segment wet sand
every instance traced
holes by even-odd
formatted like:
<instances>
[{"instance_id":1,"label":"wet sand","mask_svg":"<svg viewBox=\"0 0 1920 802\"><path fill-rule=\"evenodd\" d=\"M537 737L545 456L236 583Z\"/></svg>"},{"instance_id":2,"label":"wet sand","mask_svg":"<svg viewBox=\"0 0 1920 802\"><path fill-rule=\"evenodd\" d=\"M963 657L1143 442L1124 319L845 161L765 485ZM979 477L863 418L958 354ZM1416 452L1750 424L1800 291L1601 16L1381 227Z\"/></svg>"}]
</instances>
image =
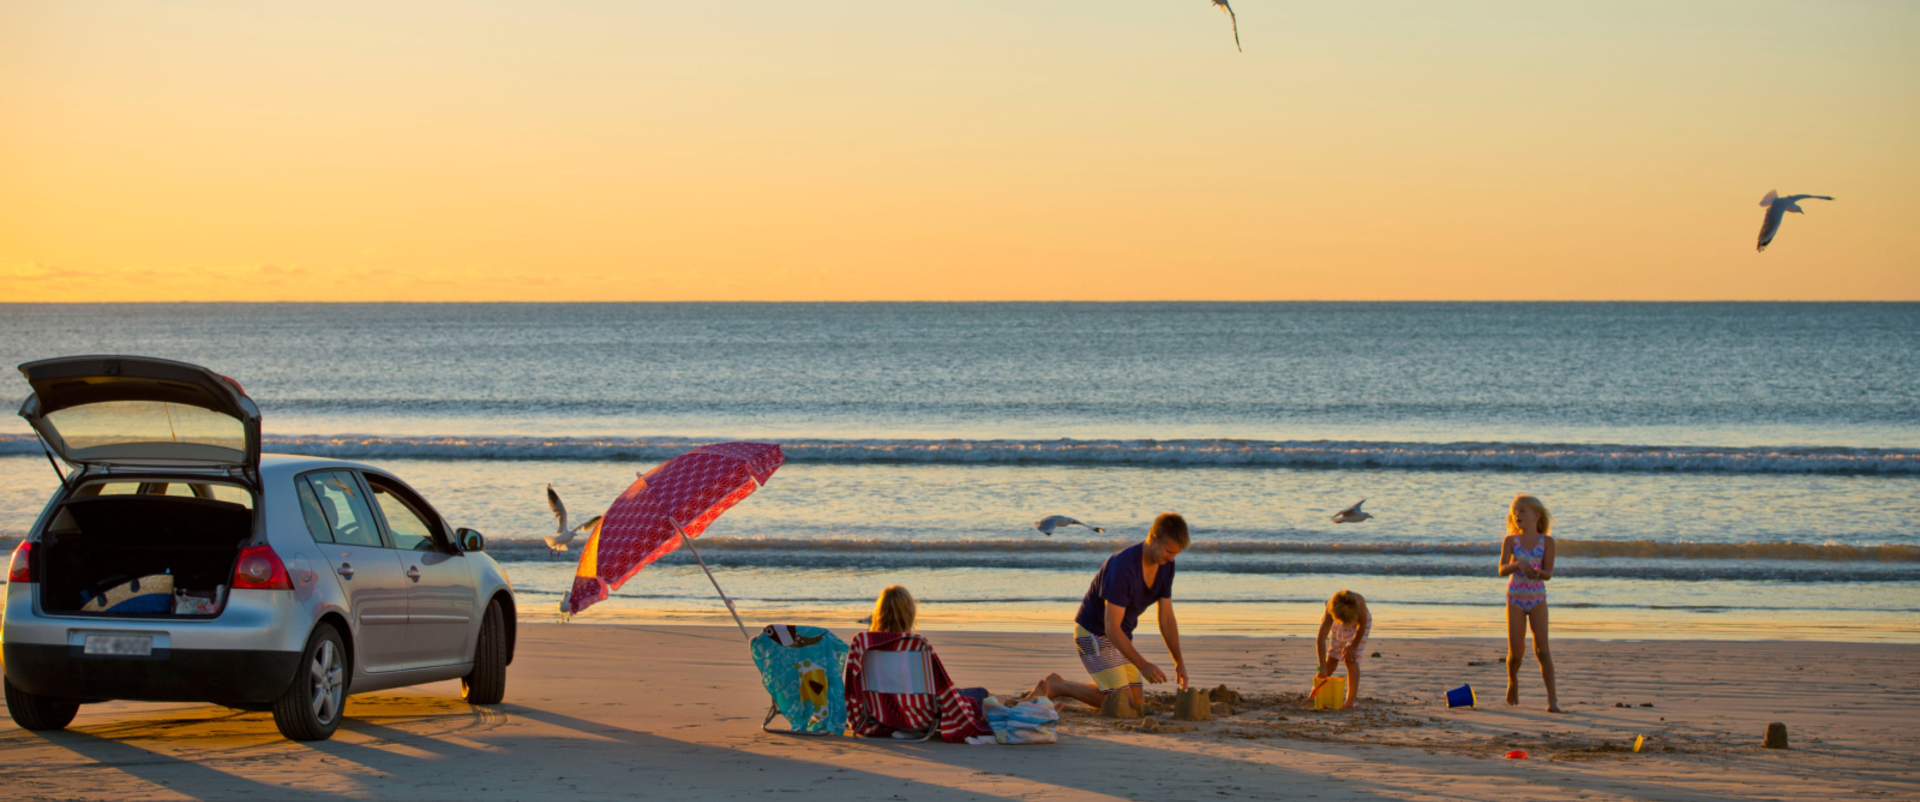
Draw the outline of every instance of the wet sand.
<instances>
[{"instance_id":1,"label":"wet sand","mask_svg":"<svg viewBox=\"0 0 1920 802\"><path fill-rule=\"evenodd\" d=\"M0 773L12 799L594 799L639 797L673 799L1365 799L1510 800L1920 798L1920 646L1884 644L1559 640L1554 645L1565 715L1547 715L1531 657L1522 666L1523 707L1502 704L1504 643L1490 639L1374 641L1359 710L1306 711L1298 697L1312 673L1312 642L1301 638L1188 637L1186 646L1195 686L1226 685L1250 697L1235 713L1179 733L1154 733L1080 709L1065 713L1058 745L1015 748L769 735L758 729L767 704L737 628L524 625L505 704L486 709L464 705L453 682L352 697L344 725L332 741L300 745L280 739L268 715L195 704L113 703L87 706L68 732L30 733L0 722ZM1009 694L1051 670L1072 676L1078 667L1065 636L936 631L928 633L958 682ZM1480 689L1481 708L1448 710L1440 692L1465 681ZM1760 748L1768 722L1787 723L1792 750ZM1636 734L1648 738L1641 754L1629 752ZM1531 754L1524 762L1501 757L1514 748ZM1165 656L1150 636L1148 657Z\"/></svg>"}]
</instances>

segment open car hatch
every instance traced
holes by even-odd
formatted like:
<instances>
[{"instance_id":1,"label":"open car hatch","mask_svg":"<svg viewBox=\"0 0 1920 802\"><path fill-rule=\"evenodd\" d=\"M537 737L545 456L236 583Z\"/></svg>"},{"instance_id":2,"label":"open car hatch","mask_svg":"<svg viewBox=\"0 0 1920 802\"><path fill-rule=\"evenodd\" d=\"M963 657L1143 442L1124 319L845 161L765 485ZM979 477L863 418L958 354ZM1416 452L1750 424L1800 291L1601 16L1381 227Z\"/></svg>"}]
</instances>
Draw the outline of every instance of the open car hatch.
<instances>
[{"instance_id":1,"label":"open car hatch","mask_svg":"<svg viewBox=\"0 0 1920 802\"><path fill-rule=\"evenodd\" d=\"M236 382L200 366L166 359L124 356L80 356L35 361L18 366L33 390L19 412L62 459L75 466L177 467L235 471L257 476L261 447L259 409Z\"/></svg>"}]
</instances>

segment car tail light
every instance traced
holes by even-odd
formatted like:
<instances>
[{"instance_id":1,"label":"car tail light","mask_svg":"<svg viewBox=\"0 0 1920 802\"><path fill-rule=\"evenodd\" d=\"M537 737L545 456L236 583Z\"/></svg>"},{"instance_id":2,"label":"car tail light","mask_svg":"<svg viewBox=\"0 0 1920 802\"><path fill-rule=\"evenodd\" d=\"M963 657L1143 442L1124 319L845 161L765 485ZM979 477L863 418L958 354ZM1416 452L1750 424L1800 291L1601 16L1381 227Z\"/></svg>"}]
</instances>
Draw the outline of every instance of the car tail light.
<instances>
[{"instance_id":1,"label":"car tail light","mask_svg":"<svg viewBox=\"0 0 1920 802\"><path fill-rule=\"evenodd\" d=\"M23 541L12 553L8 576L8 583L29 583L34 582L30 564L32 547L32 543Z\"/></svg>"},{"instance_id":2,"label":"car tail light","mask_svg":"<svg viewBox=\"0 0 1920 802\"><path fill-rule=\"evenodd\" d=\"M233 578L233 589L293 590L293 584L283 562L269 546L261 545L246 548L241 551Z\"/></svg>"}]
</instances>

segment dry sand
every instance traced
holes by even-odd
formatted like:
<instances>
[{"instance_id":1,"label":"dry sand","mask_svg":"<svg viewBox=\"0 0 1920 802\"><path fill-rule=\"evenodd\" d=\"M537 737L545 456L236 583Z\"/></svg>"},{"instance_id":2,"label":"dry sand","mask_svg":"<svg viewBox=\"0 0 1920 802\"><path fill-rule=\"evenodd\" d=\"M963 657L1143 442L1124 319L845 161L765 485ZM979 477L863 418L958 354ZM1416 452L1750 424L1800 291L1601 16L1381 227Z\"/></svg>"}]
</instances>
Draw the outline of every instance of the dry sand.
<instances>
[{"instance_id":1,"label":"dry sand","mask_svg":"<svg viewBox=\"0 0 1920 802\"><path fill-rule=\"evenodd\" d=\"M1536 669L1529 657L1523 672L1523 708L1502 705L1504 643L1488 640L1379 640L1371 647L1360 710L1306 711L1298 698L1312 673L1312 642L1306 639L1189 637L1186 648L1196 687L1226 684L1251 698L1233 713L1171 735L1069 709L1056 746L1004 747L781 736L760 732L766 701L736 628L524 625L505 705L467 707L452 682L353 697L341 731L329 742L297 744L280 739L268 716L205 705L116 703L87 706L68 732L30 733L0 723L0 785L9 799L135 798L172 799L766 799L770 800L1217 799L1662 800L1920 798L1920 648L1912 645L1559 640L1555 645L1565 715L1544 714ZM1074 676L1078 668L1065 635L929 632L957 682L1013 693L1051 670ZM1481 709L1448 710L1439 693L1464 681L1481 690ZM1769 721L1789 726L1791 751L1760 748ZM1648 738L1642 754L1627 752L1637 734ZM1511 749L1527 750L1531 760L1503 759Z\"/></svg>"}]
</instances>

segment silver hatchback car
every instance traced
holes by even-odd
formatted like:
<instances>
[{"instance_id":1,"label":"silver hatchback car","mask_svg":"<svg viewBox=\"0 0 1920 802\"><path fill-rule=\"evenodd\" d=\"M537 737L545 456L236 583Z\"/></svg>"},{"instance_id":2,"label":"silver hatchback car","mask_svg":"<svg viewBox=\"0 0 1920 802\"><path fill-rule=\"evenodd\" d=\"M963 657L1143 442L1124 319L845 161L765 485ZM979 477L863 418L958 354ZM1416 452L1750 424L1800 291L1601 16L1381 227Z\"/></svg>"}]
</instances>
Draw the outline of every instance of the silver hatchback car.
<instances>
[{"instance_id":1,"label":"silver hatchback car","mask_svg":"<svg viewBox=\"0 0 1920 802\"><path fill-rule=\"evenodd\" d=\"M70 470L10 562L0 634L6 703L15 722L29 730L61 729L73 720L79 704L109 700L198 701L272 712L282 734L294 740L328 739L341 722L347 695L458 677L468 702L500 703L516 637L516 604L505 573L483 550L479 532L451 529L427 501L395 476L372 466L317 458L262 455L259 409L236 382L196 365L146 357L88 356L38 361L19 366L33 390L20 413Z\"/></svg>"}]
</instances>

